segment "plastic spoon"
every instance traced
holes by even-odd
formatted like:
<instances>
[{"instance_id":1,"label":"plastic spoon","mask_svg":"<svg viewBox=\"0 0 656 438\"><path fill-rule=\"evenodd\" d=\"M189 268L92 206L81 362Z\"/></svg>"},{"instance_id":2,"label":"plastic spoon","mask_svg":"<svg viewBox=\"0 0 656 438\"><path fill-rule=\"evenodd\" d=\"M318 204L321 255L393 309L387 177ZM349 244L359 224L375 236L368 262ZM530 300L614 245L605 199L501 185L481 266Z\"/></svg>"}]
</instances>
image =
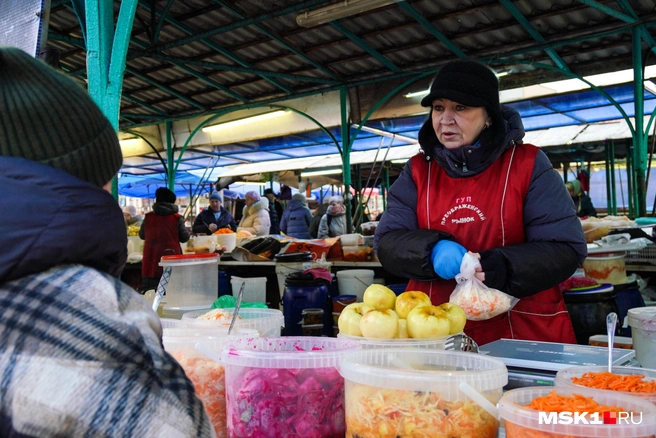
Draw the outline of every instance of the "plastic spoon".
<instances>
[{"instance_id":1,"label":"plastic spoon","mask_svg":"<svg viewBox=\"0 0 656 438\"><path fill-rule=\"evenodd\" d=\"M459 389L466 395L476 403L493 417L498 420L499 418L499 413L497 407L472 387L463 380L459 385Z\"/></svg>"},{"instance_id":2,"label":"plastic spoon","mask_svg":"<svg viewBox=\"0 0 656 438\"><path fill-rule=\"evenodd\" d=\"M157 312L160 303L166 290L168 284L170 279L172 268L170 265L165 268L158 284L152 306L153 311Z\"/></svg>"},{"instance_id":3,"label":"plastic spoon","mask_svg":"<svg viewBox=\"0 0 656 438\"><path fill-rule=\"evenodd\" d=\"M233 329L236 320L237 320L239 312L243 297L244 289L246 282L244 281L241 285L238 295L237 301L235 306L235 310L229 327L228 334L229 335L230 335Z\"/></svg>"},{"instance_id":4,"label":"plastic spoon","mask_svg":"<svg viewBox=\"0 0 656 438\"><path fill-rule=\"evenodd\" d=\"M607 326L608 348L608 372L612 373L613 360L613 356L614 340L617 321L618 318L616 313L612 312L607 315Z\"/></svg>"}]
</instances>

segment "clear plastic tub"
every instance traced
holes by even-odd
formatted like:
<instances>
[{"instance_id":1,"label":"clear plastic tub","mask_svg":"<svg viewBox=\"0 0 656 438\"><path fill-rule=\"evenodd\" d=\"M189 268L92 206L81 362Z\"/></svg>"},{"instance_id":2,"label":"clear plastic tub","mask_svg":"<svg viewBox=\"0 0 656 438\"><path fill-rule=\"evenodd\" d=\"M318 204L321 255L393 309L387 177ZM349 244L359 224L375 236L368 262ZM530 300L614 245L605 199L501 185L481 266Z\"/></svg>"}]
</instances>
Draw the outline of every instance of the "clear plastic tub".
<instances>
[{"instance_id":1,"label":"clear plastic tub","mask_svg":"<svg viewBox=\"0 0 656 438\"><path fill-rule=\"evenodd\" d=\"M634 396L650 402L656 405L656 392L649 393L627 392L591 388L573 383L572 378L579 378L588 372L607 372L607 366L575 366L560 370L556 375L555 382L555 387L572 388L587 388L593 391L600 391L604 392L609 391L620 394ZM643 375L645 381L656 381L656 370L636 367L612 367L612 373L625 376L636 375Z\"/></svg>"},{"instance_id":2,"label":"clear plastic tub","mask_svg":"<svg viewBox=\"0 0 656 438\"><path fill-rule=\"evenodd\" d=\"M161 317L168 319L181 319L186 313L193 312L198 312L201 314L205 313L211 309L211 303L203 305L197 306L190 306L174 307L167 304L160 306L161 310Z\"/></svg>"},{"instance_id":3,"label":"clear plastic tub","mask_svg":"<svg viewBox=\"0 0 656 438\"><path fill-rule=\"evenodd\" d=\"M227 344L221 353L221 359L226 368L227 428L229 436L234 438L260 436L285 438L293 436L335 438L344 436L344 381L336 369L344 354L360 347L356 342L320 337L283 337L285 338L236 339Z\"/></svg>"},{"instance_id":4,"label":"clear plastic tub","mask_svg":"<svg viewBox=\"0 0 656 438\"><path fill-rule=\"evenodd\" d=\"M640 364L644 367L656 369L656 308L652 307L641 307L628 310L628 323L631 327L633 343L636 358Z\"/></svg>"},{"instance_id":5,"label":"clear plastic tub","mask_svg":"<svg viewBox=\"0 0 656 438\"><path fill-rule=\"evenodd\" d=\"M241 287L244 283L243 302L257 302L266 303L266 287L267 277L257 277L245 278L233 276L231 278L232 296L237 297Z\"/></svg>"},{"instance_id":6,"label":"clear plastic tub","mask_svg":"<svg viewBox=\"0 0 656 438\"><path fill-rule=\"evenodd\" d=\"M501 360L477 354L416 349L364 349L346 354L340 366L340 373L345 379L346 437L397 436L405 437L426 436L497 438L499 422L478 404L470 399L459 387L463 382L493 404L497 403L508 380L507 369Z\"/></svg>"},{"instance_id":7,"label":"clear plastic tub","mask_svg":"<svg viewBox=\"0 0 656 438\"><path fill-rule=\"evenodd\" d=\"M604 253L587 256L583 264L583 268L587 277L591 278L600 283L610 283L614 285L623 284L627 282L625 262L625 252L618 252L616 253Z\"/></svg>"},{"instance_id":8,"label":"clear plastic tub","mask_svg":"<svg viewBox=\"0 0 656 438\"><path fill-rule=\"evenodd\" d=\"M436 338L432 339L426 338L402 338L380 339L371 339L359 336L353 336L344 334L340 332L337 336L339 338L359 342L363 349L382 348L416 348L429 349L444 350L448 337Z\"/></svg>"},{"instance_id":9,"label":"clear plastic tub","mask_svg":"<svg viewBox=\"0 0 656 438\"><path fill-rule=\"evenodd\" d=\"M280 310L274 309L241 308L239 312L240 319L235 322L235 328L246 328L257 329L262 337L280 337L281 327L284 327L284 318L283 314ZM230 319L209 320L197 320L198 317L208 312L210 308L202 311L195 311L186 313L181 317L185 323L197 326L214 327L227 327L230 323ZM235 309L222 309L232 314Z\"/></svg>"},{"instance_id":10,"label":"clear plastic tub","mask_svg":"<svg viewBox=\"0 0 656 438\"><path fill-rule=\"evenodd\" d=\"M362 234L365 236L373 236L377 227L379 223L378 221L373 221L371 222L366 222L361 224Z\"/></svg>"},{"instance_id":11,"label":"clear plastic tub","mask_svg":"<svg viewBox=\"0 0 656 438\"><path fill-rule=\"evenodd\" d=\"M217 268L219 261L219 254L187 254L183 255L163 256L159 264L163 267L171 267L171 275L166 289L167 305L171 307L194 306L207 305L209 308L218 296L218 281Z\"/></svg>"},{"instance_id":12,"label":"clear plastic tub","mask_svg":"<svg viewBox=\"0 0 656 438\"><path fill-rule=\"evenodd\" d=\"M218 438L228 437L226 427L225 371L224 366L218 362L209 358L196 349L196 345L200 344L212 350L221 350L227 341L235 339L241 336L248 336L253 334L254 330L244 331L238 331L234 336L226 337L227 329L224 336L199 336L198 330L192 329L169 328L165 330L163 338L164 349L176 359L194 385L196 394L202 402Z\"/></svg>"},{"instance_id":13,"label":"clear plastic tub","mask_svg":"<svg viewBox=\"0 0 656 438\"><path fill-rule=\"evenodd\" d=\"M656 406L638 398L608 391L592 391L586 388L578 388L529 387L509 391L505 393L499 403L500 416L505 428L506 438L590 438L594 437L653 438L656 431ZM591 398L598 403L607 406L616 406L634 414L633 420L641 424L632 424L629 416L628 423L618 420L618 424L584 424L579 420L575 425L571 416L572 424L552 424L548 424L543 418L541 422L539 411L522 407L538 397L547 396L551 391L568 396L578 394ZM602 414L600 418L602 423L604 418ZM638 413L642 413L641 419Z\"/></svg>"}]
</instances>

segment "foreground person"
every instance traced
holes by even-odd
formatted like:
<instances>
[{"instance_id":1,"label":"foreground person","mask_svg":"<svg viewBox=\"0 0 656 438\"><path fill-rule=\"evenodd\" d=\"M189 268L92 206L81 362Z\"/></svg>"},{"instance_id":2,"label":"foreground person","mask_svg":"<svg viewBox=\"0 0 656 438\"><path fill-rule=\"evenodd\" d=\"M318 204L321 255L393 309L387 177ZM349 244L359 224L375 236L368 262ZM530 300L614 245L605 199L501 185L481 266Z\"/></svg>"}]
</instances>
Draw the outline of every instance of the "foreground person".
<instances>
[{"instance_id":1,"label":"foreground person","mask_svg":"<svg viewBox=\"0 0 656 438\"><path fill-rule=\"evenodd\" d=\"M521 299L512 310L485 321L468 321L464 332L481 344L504 338L576 343L572 324L558 284L571 276L588 254L581 226L561 179L543 152L533 145L522 144L524 129L517 111L499 104L498 80L490 69L474 61L460 60L444 65L434 79L429 95L422 100L422 106L431 107L430 115L417 136L424 153L412 157L390 190L387 209L376 231L375 243L382 266L393 274L410 278L408 289L427 292L434 304L447 302L456 285L454 280L467 250L479 254L481 265L476 276L488 286Z\"/></svg>"},{"instance_id":2,"label":"foreground person","mask_svg":"<svg viewBox=\"0 0 656 438\"><path fill-rule=\"evenodd\" d=\"M162 348L160 321L143 297L117 279L127 258L127 238L121 209L108 191L123 160L115 130L82 88L69 79L17 49L0 49L0 187L4 188L0 216L3 250L0 254L0 437L166 437L214 436L201 402L195 397L193 386L177 363Z\"/></svg>"}]
</instances>

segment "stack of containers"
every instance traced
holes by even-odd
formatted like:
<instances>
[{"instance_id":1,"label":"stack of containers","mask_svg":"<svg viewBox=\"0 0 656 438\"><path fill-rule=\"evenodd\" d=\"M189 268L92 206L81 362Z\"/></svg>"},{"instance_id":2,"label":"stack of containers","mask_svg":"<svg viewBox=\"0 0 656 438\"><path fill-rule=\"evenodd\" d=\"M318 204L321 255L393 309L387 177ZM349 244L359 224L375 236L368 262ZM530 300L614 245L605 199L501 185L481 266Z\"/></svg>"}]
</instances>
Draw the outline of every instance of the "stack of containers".
<instances>
[{"instance_id":1,"label":"stack of containers","mask_svg":"<svg viewBox=\"0 0 656 438\"><path fill-rule=\"evenodd\" d=\"M344 415L344 379L339 375L337 368L344 354L359 348L359 343L323 337L284 337L280 338L237 339L227 344L221 352L221 361L226 369L227 429L229 437L240 438L261 436L284 438L295 436L307 438L331 438L344 437L345 430Z\"/></svg>"},{"instance_id":2,"label":"stack of containers","mask_svg":"<svg viewBox=\"0 0 656 438\"><path fill-rule=\"evenodd\" d=\"M177 360L194 386L196 395L202 402L218 438L227 438L226 423L225 374L224 367L218 362L209 358L198 350L203 348L210 351L219 350L230 340L243 337L249 340L260 335L255 329L242 329L234 330L229 337L227 334L228 328L204 328L200 327L188 328L180 327L179 323L167 323L163 324L164 329L163 344L165 350Z\"/></svg>"},{"instance_id":3,"label":"stack of containers","mask_svg":"<svg viewBox=\"0 0 656 438\"><path fill-rule=\"evenodd\" d=\"M165 304L162 308L162 316L166 318L179 318L186 312L197 310L209 310L212 304L218 298L218 283L217 266L219 262L219 254L213 253L209 254L192 254L165 256L162 257L159 265L165 268L170 267L172 272L166 289Z\"/></svg>"},{"instance_id":4,"label":"stack of containers","mask_svg":"<svg viewBox=\"0 0 656 438\"><path fill-rule=\"evenodd\" d=\"M276 309L244 308L239 309L239 318L235 323L234 328L247 329L255 329L259 332L261 337L280 337L281 329L284 325L284 318L282 312ZM209 320L205 319L198 319L209 312L209 309L185 313L182 317L183 324L187 327L229 327L231 319L234 309L215 309L217 313L216 319Z\"/></svg>"},{"instance_id":5,"label":"stack of containers","mask_svg":"<svg viewBox=\"0 0 656 438\"><path fill-rule=\"evenodd\" d=\"M507 368L500 360L471 353L449 352L426 349L362 349L346 354L340 366L340 373L345 380L346 437L430 436L496 438L499 427L495 405L502 395L502 389L508 382Z\"/></svg>"},{"instance_id":6,"label":"stack of containers","mask_svg":"<svg viewBox=\"0 0 656 438\"><path fill-rule=\"evenodd\" d=\"M607 437L638 438L654 438L656 431L656 406L649 402L639 398L610 391L594 391L586 388L540 387L530 387L507 391L499 402L499 412L505 428L506 438L557 438L561 437L576 438ZM557 415L549 417L541 411L524 407L539 397L543 397L551 395L568 397L581 396L590 399L599 406L595 408L602 411L595 414L589 401L579 401ZM576 418L571 410L578 410L586 412L585 421ZM565 418L561 415L566 412Z\"/></svg>"}]
</instances>

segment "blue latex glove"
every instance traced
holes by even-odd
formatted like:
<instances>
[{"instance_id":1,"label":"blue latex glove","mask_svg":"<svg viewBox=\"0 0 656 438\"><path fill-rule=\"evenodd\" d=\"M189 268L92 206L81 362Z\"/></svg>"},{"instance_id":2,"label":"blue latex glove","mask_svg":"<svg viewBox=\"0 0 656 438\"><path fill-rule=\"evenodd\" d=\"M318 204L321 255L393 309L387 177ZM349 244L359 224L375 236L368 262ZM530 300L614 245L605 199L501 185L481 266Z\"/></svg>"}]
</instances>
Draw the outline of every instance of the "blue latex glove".
<instances>
[{"instance_id":1,"label":"blue latex glove","mask_svg":"<svg viewBox=\"0 0 656 438\"><path fill-rule=\"evenodd\" d=\"M447 240L442 240L435 245L432 251L431 257L435 273L443 279L453 279L456 275L460 273L460 268L463 258L467 251L463 246L455 242Z\"/></svg>"}]
</instances>

